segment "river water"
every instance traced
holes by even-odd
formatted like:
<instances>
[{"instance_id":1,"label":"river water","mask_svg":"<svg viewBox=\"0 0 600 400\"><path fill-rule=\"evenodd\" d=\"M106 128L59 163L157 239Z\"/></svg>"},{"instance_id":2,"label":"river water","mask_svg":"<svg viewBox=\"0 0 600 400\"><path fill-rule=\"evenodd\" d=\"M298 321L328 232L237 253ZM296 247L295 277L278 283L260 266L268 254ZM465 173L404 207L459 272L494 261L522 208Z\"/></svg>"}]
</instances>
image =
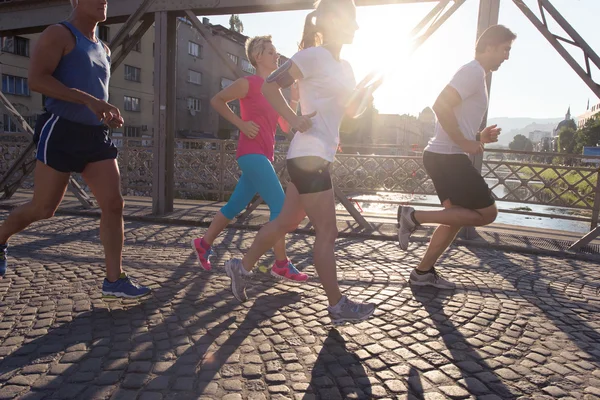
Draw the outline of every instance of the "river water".
<instances>
[{"instance_id":1,"label":"river water","mask_svg":"<svg viewBox=\"0 0 600 400\"><path fill-rule=\"evenodd\" d=\"M590 229L590 222L565 220L548 217L543 217L504 213L502 210L512 210L526 207L536 213L552 215L565 215L588 216L583 211L549 205L530 204L513 202L497 201L497 207L501 211L495 223L523 226L553 230L558 230L581 233L587 233ZM398 204L384 204L390 201L439 205L439 199L434 195L417 195L382 192L375 195L355 195L354 199L356 200L365 213L379 214L395 218L397 211ZM494 194L499 198L506 196L506 190L504 186L498 186L493 189ZM498 182L494 179L485 179L491 188ZM415 206L415 209L432 210L432 207L424 206ZM343 209L342 205L338 203L338 209Z\"/></svg>"}]
</instances>

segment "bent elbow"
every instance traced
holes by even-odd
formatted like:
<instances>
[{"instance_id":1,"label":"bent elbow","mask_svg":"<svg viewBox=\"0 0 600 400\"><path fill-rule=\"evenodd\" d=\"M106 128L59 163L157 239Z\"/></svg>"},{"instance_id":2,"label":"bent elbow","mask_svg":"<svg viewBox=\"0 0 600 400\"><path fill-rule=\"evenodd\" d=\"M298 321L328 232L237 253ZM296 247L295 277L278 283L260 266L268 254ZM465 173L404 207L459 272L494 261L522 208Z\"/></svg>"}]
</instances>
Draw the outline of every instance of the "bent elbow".
<instances>
[{"instance_id":1,"label":"bent elbow","mask_svg":"<svg viewBox=\"0 0 600 400\"><path fill-rule=\"evenodd\" d=\"M28 85L30 90L36 92L41 93L42 89L42 84L40 83L44 80L42 78L36 75L31 75L31 73L28 77Z\"/></svg>"}]
</instances>

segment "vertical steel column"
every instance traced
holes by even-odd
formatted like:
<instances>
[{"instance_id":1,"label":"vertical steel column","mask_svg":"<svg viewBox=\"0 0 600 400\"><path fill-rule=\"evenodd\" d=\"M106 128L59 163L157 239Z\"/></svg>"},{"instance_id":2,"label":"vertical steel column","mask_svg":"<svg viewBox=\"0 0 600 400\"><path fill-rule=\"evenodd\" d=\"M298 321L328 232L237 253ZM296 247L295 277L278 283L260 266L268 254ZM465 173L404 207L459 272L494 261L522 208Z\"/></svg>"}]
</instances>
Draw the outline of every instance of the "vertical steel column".
<instances>
[{"instance_id":1,"label":"vertical steel column","mask_svg":"<svg viewBox=\"0 0 600 400\"><path fill-rule=\"evenodd\" d=\"M480 0L479 14L478 19L476 40L480 37L483 32L490 27L498 24L500 4L500 0ZM466 239L473 239L477 237L477 235L475 227L465 227L462 232L462 236ZM475 167L480 173L482 172L483 154L479 154L473 158L473 163ZM486 82L489 95L491 100L491 93L492 73L487 75ZM482 121L481 129L486 128L488 115L487 110Z\"/></svg>"},{"instance_id":2,"label":"vertical steel column","mask_svg":"<svg viewBox=\"0 0 600 400\"><path fill-rule=\"evenodd\" d=\"M155 44L154 87L155 91L154 102L153 179L153 204L152 209L154 215L163 215L173 211L174 191L174 146L176 110L175 66L177 45L176 40L176 14L172 12L156 12L155 17Z\"/></svg>"}]
</instances>

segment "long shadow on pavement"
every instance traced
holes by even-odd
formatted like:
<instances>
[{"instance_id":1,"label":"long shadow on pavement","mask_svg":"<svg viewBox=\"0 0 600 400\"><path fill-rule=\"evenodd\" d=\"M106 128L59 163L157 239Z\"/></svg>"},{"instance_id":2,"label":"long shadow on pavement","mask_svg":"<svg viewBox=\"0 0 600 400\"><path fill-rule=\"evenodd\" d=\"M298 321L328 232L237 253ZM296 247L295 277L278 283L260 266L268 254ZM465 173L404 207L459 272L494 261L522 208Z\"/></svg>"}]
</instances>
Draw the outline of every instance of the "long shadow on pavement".
<instances>
[{"instance_id":1,"label":"long shadow on pavement","mask_svg":"<svg viewBox=\"0 0 600 400\"><path fill-rule=\"evenodd\" d=\"M492 392L504 399L512 399L517 396L497 377L493 370L471 345L450 319L444 311L444 299L453 292L423 287L417 289L411 288L414 298L421 303L429 315L450 354L452 363L459 369L467 389L471 395L476 397L483 396ZM460 397L460 388L454 387L448 387L446 395Z\"/></svg>"},{"instance_id":2,"label":"long shadow on pavement","mask_svg":"<svg viewBox=\"0 0 600 400\"><path fill-rule=\"evenodd\" d=\"M371 382L358 356L348 349L345 339L341 336L337 329L331 328L324 342L312 371L311 380L310 384L317 398L326 399L353 398L364 399L368 399L372 398ZM304 398L312 398L312 395L308 395Z\"/></svg>"}]
</instances>

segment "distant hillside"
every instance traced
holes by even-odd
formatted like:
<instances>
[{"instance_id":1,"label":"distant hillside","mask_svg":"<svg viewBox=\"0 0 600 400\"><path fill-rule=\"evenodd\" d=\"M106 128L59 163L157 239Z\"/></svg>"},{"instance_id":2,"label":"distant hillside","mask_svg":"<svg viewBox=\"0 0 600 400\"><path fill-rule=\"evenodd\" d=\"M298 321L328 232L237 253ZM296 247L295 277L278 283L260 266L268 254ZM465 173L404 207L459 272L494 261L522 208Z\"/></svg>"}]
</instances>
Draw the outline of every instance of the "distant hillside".
<instances>
[{"instance_id":1,"label":"distant hillside","mask_svg":"<svg viewBox=\"0 0 600 400\"><path fill-rule=\"evenodd\" d=\"M488 125L496 124L502 129L502 133L499 138L498 144L507 147L516 135L521 134L528 136L529 133L535 130L548 131L553 131L557 124L565 118L548 118L544 119L528 118L514 118L502 117L500 118L492 118L488 120Z\"/></svg>"}]
</instances>

